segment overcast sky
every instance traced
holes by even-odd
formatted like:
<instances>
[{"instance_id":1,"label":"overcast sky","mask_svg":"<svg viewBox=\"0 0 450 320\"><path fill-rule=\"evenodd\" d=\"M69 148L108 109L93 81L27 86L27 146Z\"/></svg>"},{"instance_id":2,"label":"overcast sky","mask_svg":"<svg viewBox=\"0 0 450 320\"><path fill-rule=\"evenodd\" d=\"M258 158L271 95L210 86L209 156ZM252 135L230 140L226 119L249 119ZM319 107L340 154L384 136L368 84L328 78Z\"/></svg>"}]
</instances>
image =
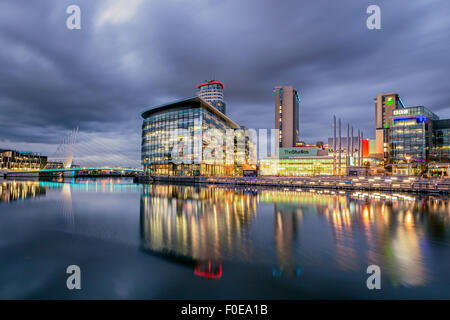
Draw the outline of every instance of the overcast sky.
<instances>
[{"instance_id":1,"label":"overcast sky","mask_svg":"<svg viewBox=\"0 0 450 320\"><path fill-rule=\"evenodd\" d=\"M112 158L127 165L138 165L140 156L141 112L147 107L194 95L196 84L211 78L224 82L227 113L236 123L252 128L274 128L274 108L273 87L280 85L292 85L300 92L300 139L309 142L324 140L331 135L331 119L334 114L364 131L364 137L374 137L374 97L379 93L398 92L407 106L424 105L443 118L450 118L450 0L371 1L335 0L130 0L120 1L70 0L0 0L0 147L41 152L51 155L65 135L77 125L80 129L76 154L80 162L97 162ZM71 3L81 7L81 30L66 29L66 9ZM381 30L370 30L366 28L367 8L371 3L381 6Z\"/></svg>"}]
</instances>

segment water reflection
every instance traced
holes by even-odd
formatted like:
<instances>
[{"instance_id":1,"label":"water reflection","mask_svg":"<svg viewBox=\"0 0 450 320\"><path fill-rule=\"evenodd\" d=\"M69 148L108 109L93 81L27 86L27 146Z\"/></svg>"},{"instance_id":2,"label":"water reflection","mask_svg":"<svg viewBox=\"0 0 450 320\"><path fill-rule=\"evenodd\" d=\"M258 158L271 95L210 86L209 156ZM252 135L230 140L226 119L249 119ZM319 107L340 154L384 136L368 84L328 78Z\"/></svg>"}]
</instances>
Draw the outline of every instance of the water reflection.
<instances>
[{"instance_id":1,"label":"water reflection","mask_svg":"<svg viewBox=\"0 0 450 320\"><path fill-rule=\"evenodd\" d=\"M66 200L71 200L71 191L80 192L110 193L119 192L139 192L141 187L142 186L130 183L131 179L110 179L80 179L65 181L61 179L53 181L12 181L6 180L0 181L0 202L8 202L20 200L35 199L46 195L47 190L60 190Z\"/></svg>"},{"instance_id":2,"label":"water reflection","mask_svg":"<svg viewBox=\"0 0 450 320\"><path fill-rule=\"evenodd\" d=\"M319 255L331 257L332 267L345 272L354 272L373 264L380 265L393 285L422 286L429 281L430 267L426 250L437 239L442 243L448 242L450 213L448 199L436 197L423 197L398 194L394 195L374 193L337 193L329 191L265 190L164 185L149 185L144 187L141 199L141 244L144 251L190 265L198 276L220 277L222 273L222 262L226 260L236 260L254 263L268 263L276 266L273 270L273 276L298 276L303 265L316 262ZM315 235L314 242L302 240L302 234L308 233L309 228L321 226L324 218L329 232ZM261 208L265 205L273 205L272 217ZM263 233L264 244L258 243L258 233ZM272 245L261 248L269 243L266 239L271 239ZM264 227L272 224L272 231ZM332 243L327 242L328 235Z\"/></svg>"},{"instance_id":3,"label":"water reflection","mask_svg":"<svg viewBox=\"0 0 450 320\"><path fill-rule=\"evenodd\" d=\"M222 273L221 261L226 258L231 259L237 256L246 260L251 260L252 250L252 240L248 236L249 228L256 215L256 204L257 198L250 193L230 189L214 188L202 188L190 186L148 185L144 187L141 199L141 232L142 248L149 253L168 257L175 260L194 265L196 275L211 277L220 277Z\"/></svg>"},{"instance_id":4,"label":"water reflection","mask_svg":"<svg viewBox=\"0 0 450 320\"><path fill-rule=\"evenodd\" d=\"M298 206L287 203L275 203L274 206L275 219L274 228L274 239L276 251L278 267L273 269L273 274L279 276L283 275L287 276L291 276L300 272L300 267L296 265L296 244L298 240L298 221L301 219L302 211Z\"/></svg>"},{"instance_id":5,"label":"water reflection","mask_svg":"<svg viewBox=\"0 0 450 320\"><path fill-rule=\"evenodd\" d=\"M0 183L0 202L4 202L9 203L9 202L36 198L45 195L46 191L45 187L41 186L38 181L18 182L10 182L4 181Z\"/></svg>"},{"instance_id":6,"label":"water reflection","mask_svg":"<svg viewBox=\"0 0 450 320\"><path fill-rule=\"evenodd\" d=\"M450 241L450 205L447 197L355 192L351 193L327 191L280 189L231 188L211 186L137 185L126 179L79 179L70 183L35 181L31 182L0 181L0 217L3 222L39 224L46 227L53 224L58 229L64 220L62 229L71 233L131 244L133 248L140 246L146 257L153 255L187 266L196 276L219 279L230 271L229 262L261 267L269 277L300 277L313 270L322 275L338 272L343 278L365 273L368 265L375 264L381 267L384 279L394 286L425 287L449 282L449 276L442 272L450 263L448 252ZM25 201L33 202L25 216L13 215L14 208L24 208ZM45 200L50 200L40 214L28 214L39 206Z\"/></svg>"},{"instance_id":7,"label":"water reflection","mask_svg":"<svg viewBox=\"0 0 450 320\"><path fill-rule=\"evenodd\" d=\"M140 193L141 185L132 184L132 180L128 178L120 179L107 178L97 179L88 179L73 179L69 180L57 179L53 181L14 181L4 180L0 182L0 203L7 203L28 200L47 199L55 202L54 209L58 217L62 216L63 226L66 231L75 229L76 223L76 215L73 206L72 193L104 193L102 194L127 192ZM115 227L120 228L120 226Z\"/></svg>"}]
</instances>

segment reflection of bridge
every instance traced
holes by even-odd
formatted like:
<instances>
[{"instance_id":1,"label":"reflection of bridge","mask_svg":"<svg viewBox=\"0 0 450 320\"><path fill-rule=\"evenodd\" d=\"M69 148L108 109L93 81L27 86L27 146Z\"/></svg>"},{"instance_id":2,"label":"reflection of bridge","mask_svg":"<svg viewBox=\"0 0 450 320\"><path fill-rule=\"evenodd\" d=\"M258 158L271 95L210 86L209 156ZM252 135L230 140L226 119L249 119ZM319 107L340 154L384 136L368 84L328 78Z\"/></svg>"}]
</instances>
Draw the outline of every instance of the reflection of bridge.
<instances>
[{"instance_id":1,"label":"reflection of bridge","mask_svg":"<svg viewBox=\"0 0 450 320\"><path fill-rule=\"evenodd\" d=\"M38 171L43 173L50 172L48 173L54 172L68 172L85 171L112 172L133 173L140 173L144 171L141 169L120 168L114 168L94 167L88 167L86 168L62 168L46 169L42 169Z\"/></svg>"}]
</instances>

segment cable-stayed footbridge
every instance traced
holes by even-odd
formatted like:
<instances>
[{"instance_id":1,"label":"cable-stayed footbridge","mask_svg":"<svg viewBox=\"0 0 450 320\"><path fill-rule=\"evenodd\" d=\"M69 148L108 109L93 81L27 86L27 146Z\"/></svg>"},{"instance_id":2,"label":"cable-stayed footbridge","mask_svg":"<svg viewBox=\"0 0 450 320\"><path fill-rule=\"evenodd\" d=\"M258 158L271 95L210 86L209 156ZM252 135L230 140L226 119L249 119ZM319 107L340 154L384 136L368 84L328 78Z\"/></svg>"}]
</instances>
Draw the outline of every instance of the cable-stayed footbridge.
<instances>
[{"instance_id":1,"label":"cable-stayed footbridge","mask_svg":"<svg viewBox=\"0 0 450 320\"><path fill-rule=\"evenodd\" d=\"M35 176L132 176L143 173L138 160L130 160L130 156L119 150L112 148L114 145L114 139L106 140L77 142L77 137L80 129L76 127L68 133L57 147L54 153L47 159L47 163L40 170L17 171L13 171L6 173L6 177Z\"/></svg>"}]
</instances>

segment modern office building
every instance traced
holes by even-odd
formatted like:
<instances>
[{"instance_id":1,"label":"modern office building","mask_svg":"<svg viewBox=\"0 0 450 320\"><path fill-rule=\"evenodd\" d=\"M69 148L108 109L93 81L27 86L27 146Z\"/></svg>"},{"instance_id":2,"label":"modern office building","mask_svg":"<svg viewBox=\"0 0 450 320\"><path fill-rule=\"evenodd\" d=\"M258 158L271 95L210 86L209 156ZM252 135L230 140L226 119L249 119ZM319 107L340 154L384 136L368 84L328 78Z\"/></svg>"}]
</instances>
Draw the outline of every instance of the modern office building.
<instances>
[{"instance_id":1,"label":"modern office building","mask_svg":"<svg viewBox=\"0 0 450 320\"><path fill-rule=\"evenodd\" d=\"M387 164L390 160L390 154L389 145L390 147L389 119L392 115L392 112L397 109L401 109L406 108L402 100L397 93L391 92L393 93L378 94L374 100L375 104L375 114L376 148L376 155L380 160L384 160Z\"/></svg>"},{"instance_id":2,"label":"modern office building","mask_svg":"<svg viewBox=\"0 0 450 320\"><path fill-rule=\"evenodd\" d=\"M394 110L389 122L390 132L390 164L392 167L392 173L402 175L419 175L423 174L434 175L448 175L450 172L450 119L446 119L440 120L438 116L424 106L417 106Z\"/></svg>"},{"instance_id":3,"label":"modern office building","mask_svg":"<svg viewBox=\"0 0 450 320\"><path fill-rule=\"evenodd\" d=\"M390 163L425 163L430 160L430 151L432 147L433 120L439 120L439 117L431 111L423 106L416 106L401 109L393 110L389 125L390 133Z\"/></svg>"},{"instance_id":4,"label":"modern office building","mask_svg":"<svg viewBox=\"0 0 450 320\"><path fill-rule=\"evenodd\" d=\"M201 98L213 106L217 109L224 114L226 114L226 105L224 101L223 88L224 90L224 83L213 80L211 80L197 85L197 96Z\"/></svg>"},{"instance_id":5,"label":"modern office building","mask_svg":"<svg viewBox=\"0 0 450 320\"><path fill-rule=\"evenodd\" d=\"M47 162L47 156L43 156L37 153L20 151L12 150L6 150L0 149L0 169L7 170L18 170L16 171L37 170L42 169L46 166Z\"/></svg>"},{"instance_id":6,"label":"modern office building","mask_svg":"<svg viewBox=\"0 0 450 320\"><path fill-rule=\"evenodd\" d=\"M248 132L203 99L198 97L193 97L171 103L151 108L143 113L142 140L142 163L146 172L153 175L212 176L227 176L240 175L247 165L256 169L256 147L248 137Z\"/></svg>"},{"instance_id":7,"label":"modern office building","mask_svg":"<svg viewBox=\"0 0 450 320\"><path fill-rule=\"evenodd\" d=\"M444 119L442 120L434 120L432 123L433 128L432 129L432 146L431 150L430 161L440 163L450 163L450 119Z\"/></svg>"},{"instance_id":8,"label":"modern office building","mask_svg":"<svg viewBox=\"0 0 450 320\"><path fill-rule=\"evenodd\" d=\"M291 86L280 86L274 88L275 98L275 128L279 130L279 147L294 147L299 139L299 107L300 99L297 91Z\"/></svg>"},{"instance_id":9,"label":"modern office building","mask_svg":"<svg viewBox=\"0 0 450 320\"><path fill-rule=\"evenodd\" d=\"M327 155L327 151L317 147L300 147L286 148L283 147L279 148L279 154L280 155L259 160L259 174L263 176L305 176L328 175L333 175L334 171L334 160L333 156ZM343 172L346 172L346 165L343 161L342 166Z\"/></svg>"}]
</instances>

